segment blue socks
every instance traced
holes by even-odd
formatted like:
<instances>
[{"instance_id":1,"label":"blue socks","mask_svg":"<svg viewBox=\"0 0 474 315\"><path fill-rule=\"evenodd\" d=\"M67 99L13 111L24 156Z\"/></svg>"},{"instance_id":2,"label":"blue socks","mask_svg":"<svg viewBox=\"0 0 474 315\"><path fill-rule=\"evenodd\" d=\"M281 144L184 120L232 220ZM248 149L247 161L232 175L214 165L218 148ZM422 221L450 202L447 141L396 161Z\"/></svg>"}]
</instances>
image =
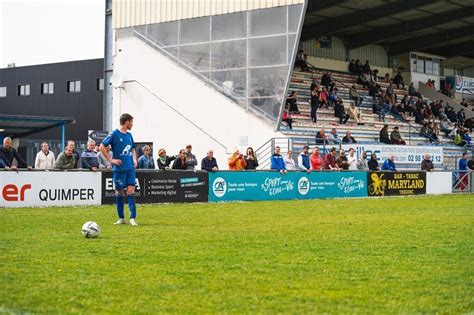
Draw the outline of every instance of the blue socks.
<instances>
[{"instance_id":1,"label":"blue socks","mask_svg":"<svg viewBox=\"0 0 474 315\"><path fill-rule=\"evenodd\" d=\"M116 202L117 212L120 219L124 219L124 206L123 195L116 195Z\"/></svg>"},{"instance_id":2,"label":"blue socks","mask_svg":"<svg viewBox=\"0 0 474 315\"><path fill-rule=\"evenodd\" d=\"M127 199L130 212L130 219L135 219L136 217L136 209L135 200L134 196L127 196ZM122 202L122 215L123 213L123 200Z\"/></svg>"}]
</instances>

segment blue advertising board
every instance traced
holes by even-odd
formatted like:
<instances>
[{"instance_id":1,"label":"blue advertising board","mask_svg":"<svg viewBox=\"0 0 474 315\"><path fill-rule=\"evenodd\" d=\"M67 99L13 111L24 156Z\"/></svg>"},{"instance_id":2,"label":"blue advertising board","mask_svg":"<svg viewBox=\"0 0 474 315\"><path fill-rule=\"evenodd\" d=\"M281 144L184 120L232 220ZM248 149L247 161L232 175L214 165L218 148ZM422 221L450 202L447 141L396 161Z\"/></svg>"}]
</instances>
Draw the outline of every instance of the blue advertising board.
<instances>
[{"instance_id":1,"label":"blue advertising board","mask_svg":"<svg viewBox=\"0 0 474 315\"><path fill-rule=\"evenodd\" d=\"M364 172L313 172L309 173L303 172L292 172L282 175L278 172L272 172L268 171L260 172L213 172L209 173L209 202L226 201L276 200L299 199L311 199L345 197L367 197L367 174Z\"/></svg>"}]
</instances>

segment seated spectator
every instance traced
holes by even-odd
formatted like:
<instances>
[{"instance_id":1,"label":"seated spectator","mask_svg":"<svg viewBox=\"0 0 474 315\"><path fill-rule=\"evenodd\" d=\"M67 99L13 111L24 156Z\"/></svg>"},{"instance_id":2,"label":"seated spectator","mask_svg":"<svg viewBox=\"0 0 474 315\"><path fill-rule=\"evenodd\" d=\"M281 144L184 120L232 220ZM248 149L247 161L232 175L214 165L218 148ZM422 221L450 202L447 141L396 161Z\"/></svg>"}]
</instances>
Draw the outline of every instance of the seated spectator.
<instances>
[{"instance_id":1,"label":"seated spectator","mask_svg":"<svg viewBox=\"0 0 474 315\"><path fill-rule=\"evenodd\" d=\"M399 128L397 125L393 130L391 134L390 133L390 137L392 144L401 145L406 145L406 143L401 136L399 132Z\"/></svg>"},{"instance_id":2,"label":"seated spectator","mask_svg":"<svg viewBox=\"0 0 474 315\"><path fill-rule=\"evenodd\" d=\"M246 164L245 160L243 156L237 148L228 160L229 171L230 170L235 170L240 171L245 170L246 166Z\"/></svg>"},{"instance_id":3,"label":"seated spectator","mask_svg":"<svg viewBox=\"0 0 474 315\"><path fill-rule=\"evenodd\" d=\"M356 164L357 169L361 171L368 171L369 169L367 162L367 153L364 151L362 151L361 156L358 160Z\"/></svg>"},{"instance_id":4,"label":"seated spectator","mask_svg":"<svg viewBox=\"0 0 474 315\"><path fill-rule=\"evenodd\" d=\"M305 171L309 173L311 169L309 151L309 146L305 145L307 146L304 146L303 151L299 154L298 159L298 166L299 170ZM289 169L288 166L287 169Z\"/></svg>"},{"instance_id":5,"label":"seated spectator","mask_svg":"<svg viewBox=\"0 0 474 315\"><path fill-rule=\"evenodd\" d=\"M384 171L392 171L396 172L397 171L395 163L395 156L392 154L383 164L381 170Z\"/></svg>"},{"instance_id":6,"label":"seated spectator","mask_svg":"<svg viewBox=\"0 0 474 315\"><path fill-rule=\"evenodd\" d=\"M297 98L298 96L296 91L292 91L290 95L290 96L287 97L286 103L289 109L289 112L292 113L296 114L300 114L297 103Z\"/></svg>"},{"instance_id":7,"label":"seated spectator","mask_svg":"<svg viewBox=\"0 0 474 315\"><path fill-rule=\"evenodd\" d=\"M349 149L349 155L348 153L347 158L349 166L348 170L358 170L357 165L357 158L355 155L355 150L352 148Z\"/></svg>"},{"instance_id":8,"label":"seated spectator","mask_svg":"<svg viewBox=\"0 0 474 315\"><path fill-rule=\"evenodd\" d=\"M328 144L329 142L327 135L325 133L325 129L323 128L321 128L321 130L317 132L316 137L316 144Z\"/></svg>"},{"instance_id":9,"label":"seated spectator","mask_svg":"<svg viewBox=\"0 0 474 315\"><path fill-rule=\"evenodd\" d=\"M292 125L293 119L291 117L287 107L286 106L282 114L282 122L283 122L287 123L288 127L291 131L292 127Z\"/></svg>"},{"instance_id":10,"label":"seated spectator","mask_svg":"<svg viewBox=\"0 0 474 315\"><path fill-rule=\"evenodd\" d=\"M338 143L342 142L340 141L342 140L338 139L337 130L336 128L332 128L331 132L330 133L327 137L328 138L328 142L337 144Z\"/></svg>"},{"instance_id":11,"label":"seated spectator","mask_svg":"<svg viewBox=\"0 0 474 315\"><path fill-rule=\"evenodd\" d=\"M461 138L469 145L471 144L471 140L472 140L469 134L466 129L461 129Z\"/></svg>"},{"instance_id":12,"label":"seated spectator","mask_svg":"<svg viewBox=\"0 0 474 315\"><path fill-rule=\"evenodd\" d=\"M95 141L90 139L87 143L87 148L86 150L82 152L81 158L81 162L82 168L87 169L94 171L97 171L99 168L99 163L97 154L95 151Z\"/></svg>"},{"instance_id":13,"label":"seated spectator","mask_svg":"<svg viewBox=\"0 0 474 315\"><path fill-rule=\"evenodd\" d=\"M16 168L18 167L13 165L13 160L16 159L19 168L25 168L32 169L32 167L27 165L25 161L17 151L16 149L11 146L13 140L9 137L7 137L3 139L3 145L1 149L0 150L0 159L3 160L4 164L6 165L5 169L10 170L10 169L14 170L18 169Z\"/></svg>"},{"instance_id":14,"label":"seated spectator","mask_svg":"<svg viewBox=\"0 0 474 315\"><path fill-rule=\"evenodd\" d=\"M55 160L55 156L53 152L49 150L49 146L47 142L43 142L41 145L41 149L37 154L35 160L35 169L41 169L46 170L53 169L54 167Z\"/></svg>"},{"instance_id":15,"label":"seated spectator","mask_svg":"<svg viewBox=\"0 0 474 315\"><path fill-rule=\"evenodd\" d=\"M309 71L309 68L307 62L307 56L304 51L305 50L299 50L296 56L295 65L295 66L299 66L301 69L301 71Z\"/></svg>"},{"instance_id":16,"label":"seated spectator","mask_svg":"<svg viewBox=\"0 0 474 315\"><path fill-rule=\"evenodd\" d=\"M65 150L59 154L55 162L55 169L67 170L68 169L74 169L76 164L75 157L74 153L73 155L73 150L71 146L66 146Z\"/></svg>"},{"instance_id":17,"label":"seated spectator","mask_svg":"<svg viewBox=\"0 0 474 315\"><path fill-rule=\"evenodd\" d=\"M453 108L450 106L449 105L446 109L446 115L448 119L451 123L457 124L457 115Z\"/></svg>"},{"instance_id":18,"label":"seated spectator","mask_svg":"<svg viewBox=\"0 0 474 315\"><path fill-rule=\"evenodd\" d=\"M108 160L105 157L101 151L98 154L99 168L102 169L112 169L112 163ZM105 147L107 152L112 160L113 158L113 153L111 150L111 146L109 145Z\"/></svg>"},{"instance_id":19,"label":"seated spectator","mask_svg":"<svg viewBox=\"0 0 474 315\"><path fill-rule=\"evenodd\" d=\"M346 124L349 118L349 116L345 111L344 105L341 103L339 103L335 105L334 110L334 116L338 118L339 118L339 124Z\"/></svg>"},{"instance_id":20,"label":"seated spectator","mask_svg":"<svg viewBox=\"0 0 474 315\"><path fill-rule=\"evenodd\" d=\"M341 104L343 103L342 97L341 99L338 94L338 90L339 89L335 88L329 93L328 98L328 106L333 107L338 103L342 103Z\"/></svg>"},{"instance_id":21,"label":"seated spectator","mask_svg":"<svg viewBox=\"0 0 474 315\"><path fill-rule=\"evenodd\" d=\"M324 169L327 170L339 171L339 167L336 163L336 156L337 152L335 147L331 148L329 153L325 156L324 163Z\"/></svg>"},{"instance_id":22,"label":"seated spectator","mask_svg":"<svg viewBox=\"0 0 474 315\"><path fill-rule=\"evenodd\" d=\"M349 90L349 99L356 103L354 104L359 107L362 103L363 102L363 98L361 97L357 91L357 89L355 85L352 85L350 89Z\"/></svg>"},{"instance_id":23,"label":"seated spectator","mask_svg":"<svg viewBox=\"0 0 474 315\"><path fill-rule=\"evenodd\" d=\"M421 94L418 92L417 91L415 87L413 82L411 82L408 89L408 95L411 96L416 96L414 97L422 98Z\"/></svg>"},{"instance_id":24,"label":"seated spectator","mask_svg":"<svg viewBox=\"0 0 474 315\"><path fill-rule=\"evenodd\" d=\"M389 83L390 81L390 77L389 73L386 73L384 77L384 82L385 82Z\"/></svg>"},{"instance_id":25,"label":"seated spectator","mask_svg":"<svg viewBox=\"0 0 474 315\"><path fill-rule=\"evenodd\" d=\"M440 131L445 133L445 136L448 137L448 136L451 132L452 131L452 127L449 123L446 117L443 117L440 121Z\"/></svg>"},{"instance_id":26,"label":"seated spectator","mask_svg":"<svg viewBox=\"0 0 474 315\"><path fill-rule=\"evenodd\" d=\"M356 72L355 69L355 61L356 60L352 59L349 64L348 66L348 70L350 73L354 73Z\"/></svg>"},{"instance_id":27,"label":"seated spectator","mask_svg":"<svg viewBox=\"0 0 474 315\"><path fill-rule=\"evenodd\" d=\"M74 168L79 168L81 167L80 162L81 164L81 159L76 149L75 151L76 146L75 142L73 140L69 140L67 143L67 146L71 147L73 151L73 155L75 156L75 162L76 164Z\"/></svg>"},{"instance_id":28,"label":"seated spectator","mask_svg":"<svg viewBox=\"0 0 474 315\"><path fill-rule=\"evenodd\" d=\"M388 125L383 125L385 126L381 129L379 138L380 142L387 144L392 144L392 140L391 142L388 131Z\"/></svg>"},{"instance_id":29,"label":"seated spectator","mask_svg":"<svg viewBox=\"0 0 474 315\"><path fill-rule=\"evenodd\" d=\"M328 107L328 101L329 95L325 87L322 87L321 91L319 93L319 108L323 107L321 106L326 106L327 109Z\"/></svg>"},{"instance_id":30,"label":"seated spectator","mask_svg":"<svg viewBox=\"0 0 474 315\"><path fill-rule=\"evenodd\" d=\"M185 149L181 149L176 159L175 158L172 167L172 169L177 170L188 170L187 153Z\"/></svg>"},{"instance_id":31,"label":"seated spectator","mask_svg":"<svg viewBox=\"0 0 474 315\"><path fill-rule=\"evenodd\" d=\"M317 171L323 170L322 169L323 165L323 161L320 156L318 147L313 148L313 152L310 157L311 169Z\"/></svg>"},{"instance_id":32,"label":"seated spectator","mask_svg":"<svg viewBox=\"0 0 474 315\"><path fill-rule=\"evenodd\" d=\"M393 82L390 82L387 88L385 93L386 95L386 99L387 99L389 104L392 105L396 103L396 97L392 83Z\"/></svg>"},{"instance_id":33,"label":"seated spectator","mask_svg":"<svg viewBox=\"0 0 474 315\"><path fill-rule=\"evenodd\" d=\"M459 126L463 126L466 119L465 113L463 108L461 108L458 112L456 116L457 117L457 121Z\"/></svg>"},{"instance_id":34,"label":"seated spectator","mask_svg":"<svg viewBox=\"0 0 474 315\"><path fill-rule=\"evenodd\" d=\"M321 78L321 85L325 87L327 91L330 91L334 89L335 83L333 82L330 74L329 71L325 71L327 72L324 72Z\"/></svg>"},{"instance_id":35,"label":"seated spectator","mask_svg":"<svg viewBox=\"0 0 474 315\"><path fill-rule=\"evenodd\" d=\"M271 168L272 170L276 170L283 174L287 172L284 159L280 154L280 147L276 145L275 150L271 157Z\"/></svg>"},{"instance_id":36,"label":"seated spectator","mask_svg":"<svg viewBox=\"0 0 474 315\"><path fill-rule=\"evenodd\" d=\"M143 154L138 160L138 169L155 169L154 161L152 156L151 155L151 149L149 145L145 145L142 149Z\"/></svg>"},{"instance_id":37,"label":"seated spectator","mask_svg":"<svg viewBox=\"0 0 474 315\"><path fill-rule=\"evenodd\" d=\"M434 122L429 122L427 125L426 130L426 134L431 142L439 142L438 131L438 130Z\"/></svg>"},{"instance_id":38,"label":"seated spectator","mask_svg":"<svg viewBox=\"0 0 474 315\"><path fill-rule=\"evenodd\" d=\"M351 103L349 107L348 112L349 117L355 120L358 125L363 125L361 117L361 113L355 105L354 103Z\"/></svg>"},{"instance_id":39,"label":"seated spectator","mask_svg":"<svg viewBox=\"0 0 474 315\"><path fill-rule=\"evenodd\" d=\"M368 166L369 170L373 171L377 171L380 170L378 163L376 154L372 154L370 159L368 163Z\"/></svg>"},{"instance_id":40,"label":"seated spectator","mask_svg":"<svg viewBox=\"0 0 474 315\"><path fill-rule=\"evenodd\" d=\"M354 67L354 73L359 74L361 74L363 71L363 66L361 64L359 59L358 58L355 62Z\"/></svg>"},{"instance_id":41,"label":"seated spectator","mask_svg":"<svg viewBox=\"0 0 474 315\"><path fill-rule=\"evenodd\" d=\"M421 163L421 170L426 171L434 171L434 167L429 154L425 154L424 157L424 158Z\"/></svg>"},{"instance_id":42,"label":"seated spectator","mask_svg":"<svg viewBox=\"0 0 474 315\"><path fill-rule=\"evenodd\" d=\"M393 82L396 86L397 84L397 88L400 89L400 84L404 90L405 86L403 78L401 74L401 71L398 71L398 74L393 78Z\"/></svg>"},{"instance_id":43,"label":"seated spectator","mask_svg":"<svg viewBox=\"0 0 474 315\"><path fill-rule=\"evenodd\" d=\"M447 83L443 88L444 89L440 92L450 98L452 97L452 88L451 84Z\"/></svg>"},{"instance_id":44,"label":"seated spectator","mask_svg":"<svg viewBox=\"0 0 474 315\"><path fill-rule=\"evenodd\" d=\"M454 138L454 144L457 146L464 146L468 143L466 141L462 139L461 132L461 130L460 129L456 129L456 132Z\"/></svg>"},{"instance_id":45,"label":"seated spectator","mask_svg":"<svg viewBox=\"0 0 474 315\"><path fill-rule=\"evenodd\" d=\"M259 164L256 156L252 147L248 147L246 151L246 156L244 156L244 159L246 163L246 165L245 169L248 170L255 170L258 166Z\"/></svg>"},{"instance_id":46,"label":"seated spectator","mask_svg":"<svg viewBox=\"0 0 474 315\"><path fill-rule=\"evenodd\" d=\"M345 136L343 137L342 142L345 143L357 143L357 142L350 131L347 131Z\"/></svg>"},{"instance_id":47,"label":"seated spectator","mask_svg":"<svg viewBox=\"0 0 474 315\"><path fill-rule=\"evenodd\" d=\"M372 100L376 100L377 94L378 94L378 90L379 90L375 83L370 83L368 89L369 96L370 96L374 99Z\"/></svg>"},{"instance_id":48,"label":"seated spectator","mask_svg":"<svg viewBox=\"0 0 474 315\"><path fill-rule=\"evenodd\" d=\"M365 64L363 66L362 72L366 74L370 73L371 69L370 67L369 60L366 60Z\"/></svg>"},{"instance_id":49,"label":"seated spectator","mask_svg":"<svg viewBox=\"0 0 474 315\"><path fill-rule=\"evenodd\" d=\"M288 171L293 171L297 170L297 167L294 158L293 160L292 152L290 149L287 153L286 157L284 158L285 168Z\"/></svg>"},{"instance_id":50,"label":"seated spectator","mask_svg":"<svg viewBox=\"0 0 474 315\"><path fill-rule=\"evenodd\" d=\"M336 159L336 164L340 170L348 170L349 168L349 162L344 150L345 149L341 149L339 153L339 155Z\"/></svg>"},{"instance_id":51,"label":"seated spectator","mask_svg":"<svg viewBox=\"0 0 474 315\"><path fill-rule=\"evenodd\" d=\"M369 88L370 83L368 74L364 73L363 73L358 76L356 83L363 86L363 88Z\"/></svg>"},{"instance_id":52,"label":"seated spectator","mask_svg":"<svg viewBox=\"0 0 474 315\"><path fill-rule=\"evenodd\" d=\"M188 170L194 170L197 165L197 161L196 157L192 152L192 146L193 145L190 144L186 145L186 158L187 166Z\"/></svg>"},{"instance_id":53,"label":"seated spectator","mask_svg":"<svg viewBox=\"0 0 474 315\"><path fill-rule=\"evenodd\" d=\"M179 157L179 155L173 156L167 156L166 154L166 150L162 148L163 149L159 149L158 153L158 157L157 162L158 169L163 170L169 170L171 162L172 162Z\"/></svg>"},{"instance_id":54,"label":"seated spectator","mask_svg":"<svg viewBox=\"0 0 474 315\"><path fill-rule=\"evenodd\" d=\"M426 84L427 86L433 89L436 89L435 84L435 80L428 79L427 83Z\"/></svg>"},{"instance_id":55,"label":"seated spectator","mask_svg":"<svg viewBox=\"0 0 474 315\"><path fill-rule=\"evenodd\" d=\"M375 83L376 86L378 86L378 72L380 72L376 69L372 71L371 70L370 77L370 82Z\"/></svg>"},{"instance_id":56,"label":"seated spectator","mask_svg":"<svg viewBox=\"0 0 474 315\"><path fill-rule=\"evenodd\" d=\"M201 168L202 170L210 172L217 171L219 170L218 167L216 159L213 156L213 152L214 151L210 150L207 152L207 156L202 159L201 164Z\"/></svg>"}]
</instances>

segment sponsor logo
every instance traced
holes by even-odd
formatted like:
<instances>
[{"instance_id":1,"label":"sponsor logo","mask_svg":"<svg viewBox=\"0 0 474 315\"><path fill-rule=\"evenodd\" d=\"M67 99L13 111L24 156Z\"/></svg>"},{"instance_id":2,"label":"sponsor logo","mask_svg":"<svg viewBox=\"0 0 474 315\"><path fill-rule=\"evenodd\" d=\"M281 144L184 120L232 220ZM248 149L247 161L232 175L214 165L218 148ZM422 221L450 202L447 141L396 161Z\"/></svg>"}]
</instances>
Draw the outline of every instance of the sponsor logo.
<instances>
[{"instance_id":1,"label":"sponsor logo","mask_svg":"<svg viewBox=\"0 0 474 315\"><path fill-rule=\"evenodd\" d=\"M463 77L461 76L457 76L454 78L456 78L455 80L456 90L462 90L463 88Z\"/></svg>"},{"instance_id":2,"label":"sponsor logo","mask_svg":"<svg viewBox=\"0 0 474 315\"><path fill-rule=\"evenodd\" d=\"M307 177L301 177L298 182L297 188L298 186L298 192L302 195L304 196L305 195L309 192L309 181Z\"/></svg>"},{"instance_id":3,"label":"sponsor logo","mask_svg":"<svg viewBox=\"0 0 474 315\"><path fill-rule=\"evenodd\" d=\"M224 178L220 177L218 177L213 181L212 188L214 195L219 198L224 196L227 190L227 184Z\"/></svg>"},{"instance_id":4,"label":"sponsor logo","mask_svg":"<svg viewBox=\"0 0 474 315\"><path fill-rule=\"evenodd\" d=\"M8 184L3 187L2 192L2 198L6 201L15 202L20 201L24 201L25 199L25 195L27 190L31 190L32 187L31 184L27 184L23 185L20 187L14 184Z\"/></svg>"},{"instance_id":5,"label":"sponsor logo","mask_svg":"<svg viewBox=\"0 0 474 315\"><path fill-rule=\"evenodd\" d=\"M387 181L384 178L384 174L370 173L370 178L372 182L369 186L368 189L369 195L382 196L386 195L385 194L385 189L387 185Z\"/></svg>"}]
</instances>

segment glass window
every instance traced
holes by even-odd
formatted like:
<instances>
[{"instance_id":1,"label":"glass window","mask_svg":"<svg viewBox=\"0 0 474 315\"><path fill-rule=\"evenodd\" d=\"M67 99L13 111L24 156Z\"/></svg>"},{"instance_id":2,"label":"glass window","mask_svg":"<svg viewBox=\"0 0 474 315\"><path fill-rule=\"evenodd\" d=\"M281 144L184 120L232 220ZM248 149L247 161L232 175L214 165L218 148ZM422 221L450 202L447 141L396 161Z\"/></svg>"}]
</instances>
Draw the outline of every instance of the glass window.
<instances>
[{"instance_id":1,"label":"glass window","mask_svg":"<svg viewBox=\"0 0 474 315\"><path fill-rule=\"evenodd\" d=\"M278 65L287 64L287 36L286 35L282 36L274 36L266 38L259 38L250 40L250 65L255 66Z\"/></svg>"},{"instance_id":2,"label":"glass window","mask_svg":"<svg viewBox=\"0 0 474 315\"><path fill-rule=\"evenodd\" d=\"M97 90L102 91L104 90L104 79L98 78L96 84L96 86Z\"/></svg>"},{"instance_id":3,"label":"glass window","mask_svg":"<svg viewBox=\"0 0 474 315\"><path fill-rule=\"evenodd\" d=\"M211 79L219 86L223 87L224 91L234 97L239 98L246 96L246 86L247 74L246 76L247 71L244 69L240 70L235 70L215 71L211 72Z\"/></svg>"},{"instance_id":4,"label":"glass window","mask_svg":"<svg viewBox=\"0 0 474 315\"><path fill-rule=\"evenodd\" d=\"M428 74L433 74L433 62L431 58L426 58L425 63L425 73Z\"/></svg>"},{"instance_id":5,"label":"glass window","mask_svg":"<svg viewBox=\"0 0 474 315\"><path fill-rule=\"evenodd\" d=\"M286 6L282 6L268 9L253 10L249 12L251 17L250 22L251 36L260 36L276 34L283 34L287 32L287 27L286 23L287 17L287 10Z\"/></svg>"},{"instance_id":6,"label":"glass window","mask_svg":"<svg viewBox=\"0 0 474 315\"><path fill-rule=\"evenodd\" d=\"M148 36L151 40L155 42L160 46L170 46L178 44L178 23L176 20L175 22L171 22L152 24L147 27Z\"/></svg>"},{"instance_id":7,"label":"glass window","mask_svg":"<svg viewBox=\"0 0 474 315\"><path fill-rule=\"evenodd\" d=\"M229 14L213 16L212 19L212 41L223 40L239 38L243 38L247 36L246 32L247 26L247 12L241 12L237 13Z\"/></svg>"},{"instance_id":8,"label":"glass window","mask_svg":"<svg viewBox=\"0 0 474 315\"><path fill-rule=\"evenodd\" d=\"M3 86L5 87L0 87L0 97L2 97L2 98L7 96L7 87Z\"/></svg>"},{"instance_id":9,"label":"glass window","mask_svg":"<svg viewBox=\"0 0 474 315\"><path fill-rule=\"evenodd\" d=\"M417 65L416 71L420 73L424 73L424 69L425 63L424 57L418 56L417 58L417 62L416 67Z\"/></svg>"},{"instance_id":10,"label":"glass window","mask_svg":"<svg viewBox=\"0 0 474 315\"><path fill-rule=\"evenodd\" d=\"M189 66L199 71L209 71L210 65L210 59L209 61L210 53L210 44L200 44L196 45L191 45L181 46L179 54L180 54L180 60Z\"/></svg>"},{"instance_id":11,"label":"glass window","mask_svg":"<svg viewBox=\"0 0 474 315\"><path fill-rule=\"evenodd\" d=\"M250 70L250 85L251 89L250 92L255 91L255 86L258 85L264 96L282 96L284 93L284 87L285 89L288 73L288 66L281 66L279 67L255 68ZM254 87L254 89L251 88Z\"/></svg>"},{"instance_id":12,"label":"glass window","mask_svg":"<svg viewBox=\"0 0 474 315\"><path fill-rule=\"evenodd\" d=\"M28 84L26 85L18 85L18 95L21 96L29 96L30 94L30 85Z\"/></svg>"},{"instance_id":13,"label":"glass window","mask_svg":"<svg viewBox=\"0 0 474 315\"><path fill-rule=\"evenodd\" d=\"M438 75L436 76L440 75L439 70L440 69L439 64L440 66L440 60L438 59L434 59L433 62L433 75Z\"/></svg>"},{"instance_id":14,"label":"glass window","mask_svg":"<svg viewBox=\"0 0 474 315\"><path fill-rule=\"evenodd\" d=\"M288 63L290 63L292 62L293 52L295 48L296 42L296 34L292 35L288 35Z\"/></svg>"},{"instance_id":15,"label":"glass window","mask_svg":"<svg viewBox=\"0 0 474 315\"><path fill-rule=\"evenodd\" d=\"M42 83L41 86L41 94L53 94L54 92L54 83L50 82L52 83Z\"/></svg>"},{"instance_id":16,"label":"glass window","mask_svg":"<svg viewBox=\"0 0 474 315\"><path fill-rule=\"evenodd\" d=\"M188 19L180 21L180 36L179 40L180 44L187 44L205 42L209 42L210 38L210 17L202 17L198 18Z\"/></svg>"},{"instance_id":17,"label":"glass window","mask_svg":"<svg viewBox=\"0 0 474 315\"><path fill-rule=\"evenodd\" d=\"M67 92L70 93L77 93L81 91L81 81L77 80L75 81L68 81L67 84Z\"/></svg>"},{"instance_id":18,"label":"glass window","mask_svg":"<svg viewBox=\"0 0 474 315\"><path fill-rule=\"evenodd\" d=\"M226 69L239 68L246 67L247 44L247 40L238 40L236 41L220 42L216 43L212 43L212 70L219 70Z\"/></svg>"}]
</instances>

